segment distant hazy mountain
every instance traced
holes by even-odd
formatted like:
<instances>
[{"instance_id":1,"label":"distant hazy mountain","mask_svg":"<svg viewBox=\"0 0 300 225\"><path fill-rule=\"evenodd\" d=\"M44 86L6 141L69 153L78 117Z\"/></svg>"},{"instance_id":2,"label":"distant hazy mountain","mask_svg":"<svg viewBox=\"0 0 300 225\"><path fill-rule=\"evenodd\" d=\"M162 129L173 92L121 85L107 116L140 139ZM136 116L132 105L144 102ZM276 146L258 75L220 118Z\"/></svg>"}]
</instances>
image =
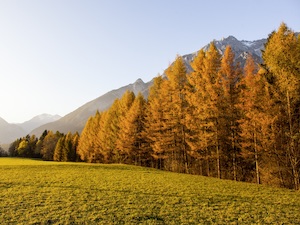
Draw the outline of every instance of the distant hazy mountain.
<instances>
[{"instance_id":1,"label":"distant hazy mountain","mask_svg":"<svg viewBox=\"0 0 300 225\"><path fill-rule=\"evenodd\" d=\"M97 110L102 111L108 109L116 98L121 98L125 91L128 90L133 91L136 95L139 91L143 93L145 97L147 97L149 88L152 84L152 81L145 83L140 79L139 79L134 83L109 92L101 96L96 99L89 102L82 106L60 119L54 122L46 124L32 131L31 134L36 134L34 135L40 136L44 130L61 131L59 132L67 133L68 131L75 132L81 132L88 118L92 115L94 115ZM218 41L214 40L214 42L220 53L223 54L227 45L231 45L232 49L235 54L235 60L243 66L245 63L248 54L252 54L254 60L258 63L262 63L261 51L264 47L265 39L254 41L238 41L234 36L230 36L226 38ZM185 61L188 71L192 71L190 64L191 62L197 54L196 52L182 56ZM208 44L202 48L206 51L210 45L209 44Z\"/></svg>"},{"instance_id":2,"label":"distant hazy mountain","mask_svg":"<svg viewBox=\"0 0 300 225\"><path fill-rule=\"evenodd\" d=\"M17 124L11 124L5 121L4 119L0 118L0 144L8 144L12 142L18 138L25 136L31 132L34 129L44 124L55 121L61 118L61 116L57 115L42 114L35 117L30 120L23 123Z\"/></svg>"},{"instance_id":3,"label":"distant hazy mountain","mask_svg":"<svg viewBox=\"0 0 300 225\"><path fill-rule=\"evenodd\" d=\"M0 117L0 144L6 144L11 142L15 140L16 138L24 136L24 135L26 132L19 126L15 124L10 124Z\"/></svg>"},{"instance_id":4,"label":"distant hazy mountain","mask_svg":"<svg viewBox=\"0 0 300 225\"><path fill-rule=\"evenodd\" d=\"M16 124L19 126L27 133L29 133L34 129L41 126L42 125L59 120L62 117L58 115L42 114L34 117L30 120L20 124Z\"/></svg>"}]
</instances>

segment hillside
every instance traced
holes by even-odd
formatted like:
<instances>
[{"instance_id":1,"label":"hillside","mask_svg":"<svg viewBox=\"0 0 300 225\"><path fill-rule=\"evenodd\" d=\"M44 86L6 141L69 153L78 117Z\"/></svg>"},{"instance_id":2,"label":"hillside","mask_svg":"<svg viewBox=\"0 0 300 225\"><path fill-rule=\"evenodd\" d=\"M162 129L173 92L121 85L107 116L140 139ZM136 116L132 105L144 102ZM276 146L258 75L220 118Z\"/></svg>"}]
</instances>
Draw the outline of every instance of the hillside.
<instances>
[{"instance_id":1,"label":"hillside","mask_svg":"<svg viewBox=\"0 0 300 225\"><path fill-rule=\"evenodd\" d=\"M60 131L61 132L66 133L70 131L74 133L75 132L81 132L87 120L90 116L95 114L97 110L99 111L103 111L107 109L111 106L115 99L122 97L126 90L133 91L136 95L140 92L144 94L144 96L148 96L148 90L152 83L151 81L146 83L139 79L133 83L115 90L113 90L85 104L74 111L68 114L62 118L54 122L43 125L32 131L31 134L34 134L38 136L42 134L44 130Z\"/></svg>"},{"instance_id":2,"label":"hillside","mask_svg":"<svg viewBox=\"0 0 300 225\"><path fill-rule=\"evenodd\" d=\"M11 142L15 140L15 139L23 136L26 135L26 132L19 126L15 124L10 124L6 121L0 117L0 144L6 144Z\"/></svg>"},{"instance_id":3,"label":"hillside","mask_svg":"<svg viewBox=\"0 0 300 225\"><path fill-rule=\"evenodd\" d=\"M133 91L136 94L141 91L146 97L149 89L152 83L152 81L145 83L140 79L139 79L134 83L109 92L85 104L74 111L65 116L59 120L51 123L46 124L32 131L31 134L36 134L34 135L40 136L44 130L48 130L59 131L65 133L69 131L74 132L81 132L87 120L90 116L94 115L97 110L102 111L108 109L116 98L120 98L125 92L127 90ZM255 41L240 41L232 36L228 37L218 41L214 40L214 42L220 53L223 54L225 49L227 45L231 45L233 50L235 54L235 60L243 66L245 62L247 54L252 54L254 58L257 63L262 63L261 54L261 50L262 50L267 39L263 39ZM193 53L184 55L183 58L188 69L188 71L191 71L191 67L190 64L198 52ZM208 49L209 44L203 47L204 51Z\"/></svg>"},{"instance_id":4,"label":"hillside","mask_svg":"<svg viewBox=\"0 0 300 225\"><path fill-rule=\"evenodd\" d=\"M300 224L300 193L291 190L274 188L257 185L205 177L166 172L153 169L124 165L87 164L79 163L59 163L25 159L0 158L1 187L0 219L3 223L15 224L19 223L28 224Z\"/></svg>"},{"instance_id":5,"label":"hillside","mask_svg":"<svg viewBox=\"0 0 300 225\"><path fill-rule=\"evenodd\" d=\"M6 146L18 138L25 136L28 134L34 129L44 124L55 121L61 118L59 115L42 114L37 116L36 116L29 120L24 122L24 123L13 124L9 123L0 117L0 143L2 146Z\"/></svg>"},{"instance_id":6,"label":"hillside","mask_svg":"<svg viewBox=\"0 0 300 225\"><path fill-rule=\"evenodd\" d=\"M62 117L58 115L42 114L40 115L38 115L29 120L24 122L25 123L16 124L19 126L27 133L29 133L34 129L42 125L59 120Z\"/></svg>"}]
</instances>

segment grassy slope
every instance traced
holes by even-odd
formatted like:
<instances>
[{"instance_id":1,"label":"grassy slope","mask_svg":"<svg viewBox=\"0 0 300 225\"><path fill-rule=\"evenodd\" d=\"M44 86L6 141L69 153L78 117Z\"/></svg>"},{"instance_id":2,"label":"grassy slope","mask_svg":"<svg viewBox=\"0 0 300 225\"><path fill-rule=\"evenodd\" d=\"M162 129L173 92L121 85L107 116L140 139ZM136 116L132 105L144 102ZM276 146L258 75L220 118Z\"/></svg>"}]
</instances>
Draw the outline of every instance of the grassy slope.
<instances>
[{"instance_id":1,"label":"grassy slope","mask_svg":"<svg viewBox=\"0 0 300 225\"><path fill-rule=\"evenodd\" d=\"M300 193L290 190L273 188L243 183L189 175L173 173L138 167L122 165L107 165L75 163L60 163L21 159L0 158L0 221L5 224L68 224L72 223L91 224L224 224L300 224Z\"/></svg>"}]
</instances>

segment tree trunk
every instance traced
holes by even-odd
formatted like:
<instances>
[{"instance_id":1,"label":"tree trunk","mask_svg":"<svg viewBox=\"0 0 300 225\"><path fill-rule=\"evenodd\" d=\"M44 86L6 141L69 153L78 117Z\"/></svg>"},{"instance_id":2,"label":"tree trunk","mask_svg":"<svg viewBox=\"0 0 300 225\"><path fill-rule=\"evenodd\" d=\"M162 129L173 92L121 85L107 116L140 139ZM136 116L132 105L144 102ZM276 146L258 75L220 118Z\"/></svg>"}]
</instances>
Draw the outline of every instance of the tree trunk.
<instances>
[{"instance_id":1,"label":"tree trunk","mask_svg":"<svg viewBox=\"0 0 300 225\"><path fill-rule=\"evenodd\" d=\"M237 181L237 172L236 169L237 171L236 166L236 155L234 151L233 153L233 180L236 181Z\"/></svg>"},{"instance_id":2,"label":"tree trunk","mask_svg":"<svg viewBox=\"0 0 300 225\"><path fill-rule=\"evenodd\" d=\"M207 176L210 176L210 172L209 159L208 153L208 149L206 146L206 162Z\"/></svg>"},{"instance_id":3,"label":"tree trunk","mask_svg":"<svg viewBox=\"0 0 300 225\"><path fill-rule=\"evenodd\" d=\"M233 170L233 180L236 181L237 179L237 172L236 163L236 159L235 144L235 137L234 130L232 130L232 142L231 140L233 154L232 154ZM232 126L233 128L233 125Z\"/></svg>"},{"instance_id":4,"label":"tree trunk","mask_svg":"<svg viewBox=\"0 0 300 225\"><path fill-rule=\"evenodd\" d=\"M217 167L217 176L220 180L221 178L221 172L220 157L220 150L219 141L218 126L218 119L215 119L215 129L216 127L215 134L215 139L216 137L215 142L216 140L215 144L217 157L216 161Z\"/></svg>"},{"instance_id":5,"label":"tree trunk","mask_svg":"<svg viewBox=\"0 0 300 225\"><path fill-rule=\"evenodd\" d=\"M217 178L221 179L220 166L220 159L219 148L218 143L216 147L217 157Z\"/></svg>"},{"instance_id":6,"label":"tree trunk","mask_svg":"<svg viewBox=\"0 0 300 225\"><path fill-rule=\"evenodd\" d=\"M202 159L199 159L199 171L201 176L203 176L203 172Z\"/></svg>"},{"instance_id":7,"label":"tree trunk","mask_svg":"<svg viewBox=\"0 0 300 225\"><path fill-rule=\"evenodd\" d=\"M298 190L299 188L299 174L297 169L297 165L299 162L297 156L295 147L295 143L293 131L292 117L291 112L291 108L289 92L287 89L287 106L289 125L289 136L288 153L289 159L292 169L292 173L294 185L295 190Z\"/></svg>"},{"instance_id":8,"label":"tree trunk","mask_svg":"<svg viewBox=\"0 0 300 225\"><path fill-rule=\"evenodd\" d=\"M256 174L256 183L259 184L260 182L259 167L258 157L257 142L257 135L256 130L256 126L254 123L254 144L255 158Z\"/></svg>"}]
</instances>

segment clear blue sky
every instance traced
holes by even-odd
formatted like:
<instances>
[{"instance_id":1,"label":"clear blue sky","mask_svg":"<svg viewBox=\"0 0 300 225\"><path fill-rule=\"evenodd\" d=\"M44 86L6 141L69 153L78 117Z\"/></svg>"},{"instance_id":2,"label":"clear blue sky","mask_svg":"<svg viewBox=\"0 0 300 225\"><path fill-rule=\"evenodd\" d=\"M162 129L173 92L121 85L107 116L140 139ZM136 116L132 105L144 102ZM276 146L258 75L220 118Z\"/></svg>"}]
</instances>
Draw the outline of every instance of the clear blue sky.
<instances>
[{"instance_id":1,"label":"clear blue sky","mask_svg":"<svg viewBox=\"0 0 300 225\"><path fill-rule=\"evenodd\" d=\"M271 0L226 0L212 1L190 0L28 0L0 0L0 117L9 122L22 122L30 119L34 116L43 113L58 114L63 116L79 107L85 103L94 99L109 91L131 83L140 78L147 82L160 73L174 60L177 54L182 55L196 51L214 39L218 39L232 35L241 40L255 40L267 37L270 32L278 28L281 22L285 22L291 28L296 31L300 31L300 0L294 0L275 1Z\"/></svg>"}]
</instances>

